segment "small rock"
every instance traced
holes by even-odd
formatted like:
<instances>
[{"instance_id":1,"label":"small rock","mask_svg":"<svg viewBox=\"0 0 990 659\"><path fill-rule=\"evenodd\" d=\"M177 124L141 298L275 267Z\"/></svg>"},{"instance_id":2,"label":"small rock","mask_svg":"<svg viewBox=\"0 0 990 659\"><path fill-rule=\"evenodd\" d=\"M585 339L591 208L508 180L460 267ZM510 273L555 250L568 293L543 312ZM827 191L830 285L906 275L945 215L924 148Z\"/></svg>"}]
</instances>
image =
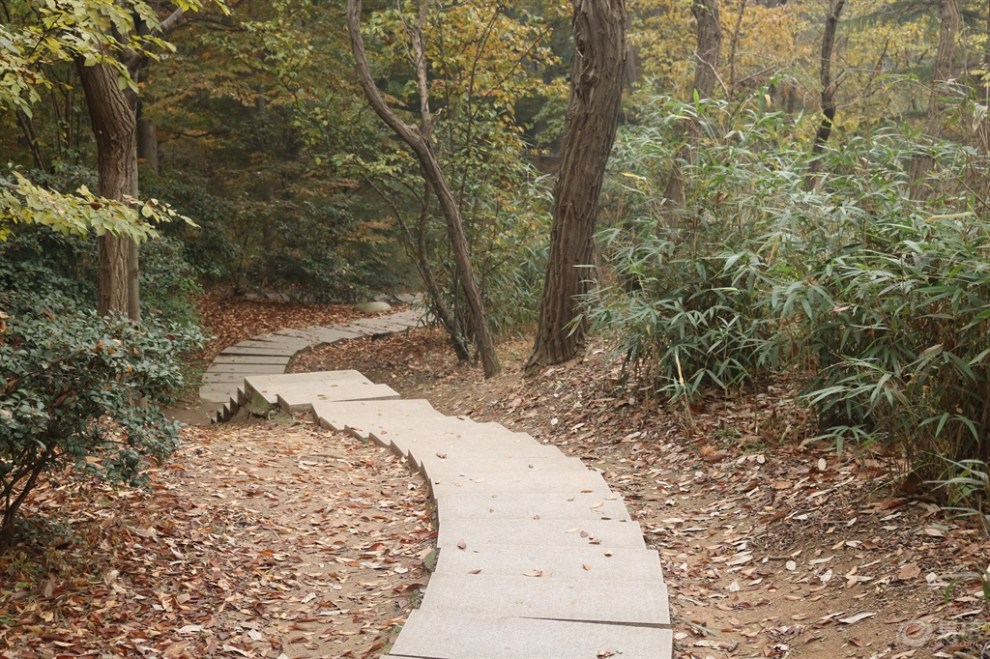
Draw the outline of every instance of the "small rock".
<instances>
[{"instance_id":1,"label":"small rock","mask_svg":"<svg viewBox=\"0 0 990 659\"><path fill-rule=\"evenodd\" d=\"M372 302L360 303L355 305L354 308L358 311L365 313L376 313L388 311L392 308L387 302L379 301L374 301Z\"/></svg>"}]
</instances>

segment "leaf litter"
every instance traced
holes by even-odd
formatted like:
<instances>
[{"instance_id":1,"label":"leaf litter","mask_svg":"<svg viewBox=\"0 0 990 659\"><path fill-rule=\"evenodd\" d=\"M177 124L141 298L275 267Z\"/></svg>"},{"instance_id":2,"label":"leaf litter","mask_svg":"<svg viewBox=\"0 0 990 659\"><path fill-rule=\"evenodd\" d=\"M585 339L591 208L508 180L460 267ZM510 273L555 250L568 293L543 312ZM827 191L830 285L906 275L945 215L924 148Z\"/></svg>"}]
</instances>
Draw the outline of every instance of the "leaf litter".
<instances>
[{"instance_id":1,"label":"leaf litter","mask_svg":"<svg viewBox=\"0 0 990 659\"><path fill-rule=\"evenodd\" d=\"M381 655L417 601L427 580L422 558L434 548L436 535L425 484L389 451L307 424L283 425L262 421L248 424L184 428L182 446L172 463L153 471L149 490L44 486L26 507L30 516L50 515L65 521L61 546L21 544L0 554L0 656L18 659L41 657L163 657L175 659L206 657L369 657Z\"/></svg>"}]
</instances>

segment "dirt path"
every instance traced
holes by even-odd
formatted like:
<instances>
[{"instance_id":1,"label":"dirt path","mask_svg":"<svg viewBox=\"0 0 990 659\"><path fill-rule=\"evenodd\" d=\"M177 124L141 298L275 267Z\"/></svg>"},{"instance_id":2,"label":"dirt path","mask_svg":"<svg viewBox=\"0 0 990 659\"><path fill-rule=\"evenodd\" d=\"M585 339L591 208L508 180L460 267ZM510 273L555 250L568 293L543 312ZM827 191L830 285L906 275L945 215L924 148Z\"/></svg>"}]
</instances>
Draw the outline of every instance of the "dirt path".
<instances>
[{"instance_id":1,"label":"dirt path","mask_svg":"<svg viewBox=\"0 0 990 659\"><path fill-rule=\"evenodd\" d=\"M173 462L151 474L151 491L98 489L89 493L43 487L26 507L31 514L54 514L68 526L52 530L59 539L39 554L23 545L0 555L0 656L14 659L40 657L378 657L413 605L426 578L422 559L431 551L435 536L425 485L389 452L311 426L261 423L185 429L183 446Z\"/></svg>"}]
</instances>

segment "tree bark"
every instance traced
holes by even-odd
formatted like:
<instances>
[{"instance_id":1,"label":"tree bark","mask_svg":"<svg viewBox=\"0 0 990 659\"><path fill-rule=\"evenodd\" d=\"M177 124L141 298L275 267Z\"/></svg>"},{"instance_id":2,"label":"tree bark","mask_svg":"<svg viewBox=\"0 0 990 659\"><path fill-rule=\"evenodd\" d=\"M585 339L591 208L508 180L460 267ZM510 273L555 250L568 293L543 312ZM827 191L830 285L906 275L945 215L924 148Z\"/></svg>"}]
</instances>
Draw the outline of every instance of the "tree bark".
<instances>
[{"instance_id":1,"label":"tree bark","mask_svg":"<svg viewBox=\"0 0 990 659\"><path fill-rule=\"evenodd\" d=\"M934 140L941 138L943 133L943 121L946 108L942 100L945 84L953 78L956 71L957 44L962 22L958 0L939 0L940 29L939 39L933 71L925 129L925 134ZM929 172L935 160L927 154L920 154L911 161L909 173L911 199L924 199L930 195L931 187L926 180Z\"/></svg>"},{"instance_id":2,"label":"tree bark","mask_svg":"<svg viewBox=\"0 0 990 659\"><path fill-rule=\"evenodd\" d=\"M460 209L428 138L432 128L427 104L421 110L424 120L424 126L411 126L402 121L389 107L372 79L360 30L361 0L348 0L347 7L348 28L357 70L363 90L375 112L409 147L417 157L424 177L430 185L439 202L446 221L447 231L454 257L456 272L461 284L469 310L469 316L476 345L486 377L497 375L501 370L488 324L482 296L474 274ZM417 53L417 70L420 87L424 89L425 61L421 53Z\"/></svg>"},{"instance_id":3,"label":"tree bark","mask_svg":"<svg viewBox=\"0 0 990 659\"><path fill-rule=\"evenodd\" d=\"M109 199L122 201L127 197L136 197L138 189L136 140L136 124L133 101L117 84L118 72L106 63L87 67L79 63L78 68L88 107L92 129L97 143L99 186L100 195ZM115 312L124 313L134 320L139 320L136 283L128 280L136 271L136 259L132 262L137 247L133 240L107 234L99 238L98 308L100 315Z\"/></svg>"},{"instance_id":4,"label":"tree bark","mask_svg":"<svg viewBox=\"0 0 990 659\"><path fill-rule=\"evenodd\" d=\"M722 37L719 15L718 0L693 0L691 11L696 21L696 37L697 41L695 70L694 75L693 88L700 98L711 98L715 85L718 80L717 72L719 63Z\"/></svg>"},{"instance_id":5,"label":"tree bark","mask_svg":"<svg viewBox=\"0 0 990 659\"><path fill-rule=\"evenodd\" d=\"M722 36L718 5L718 0L694 0L692 4L692 13L696 21L696 61L692 92L689 102L693 102L695 93L701 99L710 98L714 91L715 84L718 80L718 73ZM697 120L691 120L687 126L690 142L683 145L677 150L664 195L668 209L672 211L683 208L685 201L684 177L681 165L682 160L693 160L693 146L699 141L700 129Z\"/></svg>"},{"instance_id":6,"label":"tree bark","mask_svg":"<svg viewBox=\"0 0 990 659\"><path fill-rule=\"evenodd\" d=\"M573 21L575 45L570 98L565 123L560 170L554 192L550 252L542 299L539 327L533 352L527 363L527 372L544 365L564 362L574 357L584 342L587 329L585 322L572 323L579 315L579 296L590 290L598 203L607 163L615 138L621 101L622 75L626 53L625 38L626 11L623 0L575 0Z\"/></svg>"},{"instance_id":7,"label":"tree bark","mask_svg":"<svg viewBox=\"0 0 990 659\"><path fill-rule=\"evenodd\" d=\"M739 7L733 32L731 36L729 48L729 75L727 95L730 99L734 96L736 89L736 57L741 34L742 23L747 5L749 0L739 0Z\"/></svg>"},{"instance_id":8,"label":"tree bark","mask_svg":"<svg viewBox=\"0 0 990 659\"><path fill-rule=\"evenodd\" d=\"M836 109L834 97L836 86L833 82L831 72L835 38L840 15L846 0L830 0L830 9L826 22L822 40L820 69L822 118L814 140L812 151L813 157L810 166L807 182L809 189L813 187L818 179L817 175L820 170L820 156L831 133L836 113Z\"/></svg>"}]
</instances>

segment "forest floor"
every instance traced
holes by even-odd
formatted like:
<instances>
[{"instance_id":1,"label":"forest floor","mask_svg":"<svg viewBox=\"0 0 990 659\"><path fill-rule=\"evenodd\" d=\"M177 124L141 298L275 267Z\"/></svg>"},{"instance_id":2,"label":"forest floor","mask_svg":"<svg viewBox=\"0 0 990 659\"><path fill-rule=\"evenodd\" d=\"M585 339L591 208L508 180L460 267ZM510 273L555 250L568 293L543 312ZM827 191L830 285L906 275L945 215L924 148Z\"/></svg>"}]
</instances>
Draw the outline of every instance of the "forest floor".
<instances>
[{"instance_id":1,"label":"forest floor","mask_svg":"<svg viewBox=\"0 0 990 659\"><path fill-rule=\"evenodd\" d=\"M458 365L438 331L426 329L376 340L351 340L299 355L292 370L355 369L412 397L424 397L446 413L499 422L557 446L599 470L622 496L664 563L675 633L675 656L681 659L744 657L980 658L989 639L988 604L977 579L952 576L988 567L990 540L964 520L948 518L933 502L901 491L895 461L866 451L837 454L832 447L811 441L811 421L784 383L685 408L664 406L621 384L619 368L598 348L581 359L522 379L529 342L508 341L499 346L505 373L486 382L477 368ZM148 490L44 484L26 505L26 534L19 544L0 552L0 657L378 657L417 600L436 533L424 483L387 452L300 421L284 419L183 429L184 443L175 460L152 471ZM224 345L273 328L342 321L354 314L345 307L305 307L236 302L216 296L204 298L203 318L223 338L203 352L204 360Z\"/></svg>"}]
</instances>

